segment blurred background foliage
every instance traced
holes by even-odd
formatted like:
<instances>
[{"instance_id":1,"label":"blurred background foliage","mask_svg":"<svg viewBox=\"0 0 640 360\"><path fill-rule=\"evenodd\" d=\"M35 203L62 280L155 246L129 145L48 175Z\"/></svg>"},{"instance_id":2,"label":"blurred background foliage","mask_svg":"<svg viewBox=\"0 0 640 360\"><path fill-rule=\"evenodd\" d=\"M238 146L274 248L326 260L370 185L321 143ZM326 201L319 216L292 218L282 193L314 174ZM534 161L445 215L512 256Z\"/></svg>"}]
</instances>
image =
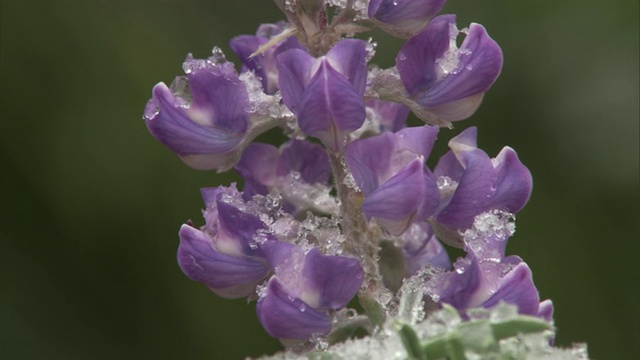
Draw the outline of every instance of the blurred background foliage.
<instances>
[{"instance_id":1,"label":"blurred background foliage","mask_svg":"<svg viewBox=\"0 0 640 360\"><path fill-rule=\"evenodd\" d=\"M184 277L176 265L177 229L188 218L201 225L199 188L237 181L236 175L192 171L149 135L140 116L154 83L170 81L181 72L181 63L187 51L206 58L214 45L221 46L233 61L227 43L232 36L254 33L258 24L282 19L271 1L160 0L150 1L110 0L1 0L1 66L0 177L2 193L0 272L0 356L5 359L237 359L276 351L280 345L264 333L255 316L255 304L217 298L203 286ZM542 297L555 300L558 345L587 341L595 359L628 359L639 353L640 323L638 212L638 0L566 0L562 1L450 0L444 11L457 13L459 25L481 22L504 49L504 71L472 119L458 123L453 131L443 130L435 154L444 152L448 138L470 125L479 125L479 145L493 156L505 145L513 146L534 174L535 186L531 202L518 216L518 230L507 251L521 255L530 265ZM378 53L373 62L390 67L401 42L377 33Z\"/></svg>"}]
</instances>

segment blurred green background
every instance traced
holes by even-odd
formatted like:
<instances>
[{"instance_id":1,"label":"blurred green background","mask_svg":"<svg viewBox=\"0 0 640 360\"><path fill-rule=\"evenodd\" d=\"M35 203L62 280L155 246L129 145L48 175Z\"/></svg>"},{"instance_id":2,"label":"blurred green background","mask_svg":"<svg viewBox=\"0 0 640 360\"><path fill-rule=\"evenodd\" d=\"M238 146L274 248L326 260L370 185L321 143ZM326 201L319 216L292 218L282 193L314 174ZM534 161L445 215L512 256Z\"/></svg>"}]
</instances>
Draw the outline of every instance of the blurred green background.
<instances>
[{"instance_id":1,"label":"blurred green background","mask_svg":"<svg viewBox=\"0 0 640 360\"><path fill-rule=\"evenodd\" d=\"M256 320L254 304L217 298L203 286L184 277L176 265L177 229L189 217L201 225L199 188L237 181L236 176L190 170L148 134L140 115L154 85L181 73L181 63L188 51L205 58L215 44L221 46L235 62L226 43L234 35L254 33L258 24L282 19L271 1L158 0L152 1L114 0L1 0L1 89L0 154L2 201L0 234L0 357L6 359L238 359L276 351L280 345L264 333ZM435 154L444 152L447 139L469 125L479 125L479 145L494 156L504 144L514 147L534 175L535 185L531 202L518 216L518 231L507 251L521 255L530 265L542 297L555 300L558 345L587 341L593 359L629 359L640 352L640 287L638 263L639 186L638 131L638 0L568 0L562 1L450 0L444 11L457 13L459 25L480 21L504 49L504 71L475 116L443 132ZM375 63L390 66L401 42L381 35Z\"/></svg>"}]
</instances>

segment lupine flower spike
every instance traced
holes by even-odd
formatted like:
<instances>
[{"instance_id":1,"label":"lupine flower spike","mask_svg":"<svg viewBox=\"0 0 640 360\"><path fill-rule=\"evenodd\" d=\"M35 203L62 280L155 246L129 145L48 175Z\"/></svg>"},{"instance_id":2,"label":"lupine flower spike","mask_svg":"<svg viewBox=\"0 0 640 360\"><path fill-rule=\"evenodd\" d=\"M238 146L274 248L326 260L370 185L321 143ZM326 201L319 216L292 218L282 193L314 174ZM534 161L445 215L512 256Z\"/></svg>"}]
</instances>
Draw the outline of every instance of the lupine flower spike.
<instances>
[{"instance_id":1,"label":"lupine flower spike","mask_svg":"<svg viewBox=\"0 0 640 360\"><path fill-rule=\"evenodd\" d=\"M586 347L578 346L568 350L554 348L553 302L542 300L533 280L533 269L520 256L509 254L508 243L515 233L515 218L531 197L533 185L531 174L512 147L506 146L493 158L477 146L477 127L462 128L448 143L450 150L429 159L442 129L473 115L502 70L502 50L480 23L459 30L455 15L438 15L446 0L274 0L286 21L260 25L255 34L232 37L229 45L240 61L237 68L215 47L210 58L198 59L189 54L182 67L186 75L177 77L169 87L162 82L154 86L143 116L150 133L193 169L223 171L234 169L243 184L202 188L204 224L188 220L178 230L177 263L185 275L223 298L255 301L255 315L268 335L280 340L286 350L272 359L511 358L536 358L546 356L567 359L587 359ZM375 66L376 43L353 37L377 28L404 41L391 68ZM268 137L255 139L269 130L282 130L285 140L279 144L268 143ZM410 126L409 115L426 122L421 126ZM450 246L462 254L455 260L448 255Z\"/></svg>"}]
</instances>

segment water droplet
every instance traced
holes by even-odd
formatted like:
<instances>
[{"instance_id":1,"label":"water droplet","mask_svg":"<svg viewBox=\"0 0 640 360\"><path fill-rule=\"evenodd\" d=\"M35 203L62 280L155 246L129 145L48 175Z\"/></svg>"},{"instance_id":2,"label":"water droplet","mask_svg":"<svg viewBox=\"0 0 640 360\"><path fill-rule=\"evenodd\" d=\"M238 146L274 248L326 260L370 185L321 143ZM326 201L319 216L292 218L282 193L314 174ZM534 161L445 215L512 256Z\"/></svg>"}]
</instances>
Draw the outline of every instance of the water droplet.
<instances>
[{"instance_id":1,"label":"water droplet","mask_svg":"<svg viewBox=\"0 0 640 360\"><path fill-rule=\"evenodd\" d=\"M212 50L212 56L208 59L210 63L214 64L215 65L222 64L226 62L226 58L221 48L214 46Z\"/></svg>"}]
</instances>

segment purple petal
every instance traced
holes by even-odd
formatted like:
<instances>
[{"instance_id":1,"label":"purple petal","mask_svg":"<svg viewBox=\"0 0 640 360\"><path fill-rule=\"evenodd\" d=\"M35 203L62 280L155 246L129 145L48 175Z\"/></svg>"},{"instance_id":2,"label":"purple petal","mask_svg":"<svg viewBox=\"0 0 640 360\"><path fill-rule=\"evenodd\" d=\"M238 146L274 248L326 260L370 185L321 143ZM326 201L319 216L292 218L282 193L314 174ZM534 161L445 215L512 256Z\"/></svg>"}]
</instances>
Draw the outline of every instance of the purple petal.
<instances>
[{"instance_id":1,"label":"purple petal","mask_svg":"<svg viewBox=\"0 0 640 360\"><path fill-rule=\"evenodd\" d=\"M278 80L284 103L292 112L297 113L299 110L299 105L302 100L306 86L311 77L310 71L315 60L311 55L300 49L293 49L283 52L277 56Z\"/></svg>"},{"instance_id":2,"label":"purple petal","mask_svg":"<svg viewBox=\"0 0 640 360\"><path fill-rule=\"evenodd\" d=\"M425 161L429 155L438 133L438 128L434 127L424 126L420 127L403 129L394 134L390 133L384 133L380 135L354 141L348 144L345 149L345 160L356 182L366 197L378 187L380 183L387 180L419 155L423 156Z\"/></svg>"},{"instance_id":3,"label":"purple petal","mask_svg":"<svg viewBox=\"0 0 640 360\"><path fill-rule=\"evenodd\" d=\"M281 149L281 155L277 173L281 176L285 176L292 171L300 173L302 180L310 184L319 183L328 184L331 172L329 160L326 152L322 146L307 141L299 140L291 140L284 145Z\"/></svg>"},{"instance_id":4,"label":"purple petal","mask_svg":"<svg viewBox=\"0 0 640 360\"><path fill-rule=\"evenodd\" d=\"M548 299L541 302L540 302L536 316L540 317L549 322L553 319L554 308L553 304L551 300Z\"/></svg>"},{"instance_id":5,"label":"purple petal","mask_svg":"<svg viewBox=\"0 0 640 360\"><path fill-rule=\"evenodd\" d=\"M253 237L257 230L262 229L266 229L266 225L257 217L251 214L246 213L233 206L221 201L217 201L217 213L218 217L217 232L215 240L218 250L223 246L230 249L238 248L242 254L249 255L263 255L261 250L251 246L254 242Z\"/></svg>"},{"instance_id":6,"label":"purple petal","mask_svg":"<svg viewBox=\"0 0 640 360\"><path fill-rule=\"evenodd\" d=\"M226 187L220 186L218 187L201 188L200 191L204 203L207 209L208 208L216 206L217 200L219 200L221 195L225 190ZM231 188L235 190L235 183L233 183Z\"/></svg>"},{"instance_id":7,"label":"purple petal","mask_svg":"<svg viewBox=\"0 0 640 360\"><path fill-rule=\"evenodd\" d=\"M449 151L439 159L437 164L434 169L433 173L436 178L445 176L449 178L454 181L459 182L462 176L464 169L452 151Z\"/></svg>"},{"instance_id":8,"label":"purple petal","mask_svg":"<svg viewBox=\"0 0 640 360\"><path fill-rule=\"evenodd\" d=\"M446 0L406 0L402 1L392 0L373 0L369 3L368 16L386 24L392 25L392 33L402 35L412 35L421 31L436 14L440 12Z\"/></svg>"},{"instance_id":9,"label":"purple petal","mask_svg":"<svg viewBox=\"0 0 640 360\"><path fill-rule=\"evenodd\" d=\"M234 155L229 153L239 144L248 126L248 116L245 110L248 100L246 89L237 76L232 64L207 65L207 61L188 58L184 65L189 69L187 74L189 89L181 98L173 94L165 84L161 83L153 88L153 97L145 111L145 118L149 130L156 138L180 156L183 161L192 167L203 170L219 168L233 159ZM191 103L187 106L187 97L191 97ZM179 78L175 81L185 81Z\"/></svg>"},{"instance_id":10,"label":"purple petal","mask_svg":"<svg viewBox=\"0 0 640 360\"><path fill-rule=\"evenodd\" d=\"M433 107L456 100L464 99L474 95L488 91L497 78L501 71L503 62L502 52L499 46L487 33L485 28L481 24L471 23L468 33L459 50L458 73L451 72L440 82L433 87L421 100L426 104L431 104L427 107Z\"/></svg>"},{"instance_id":11,"label":"purple petal","mask_svg":"<svg viewBox=\"0 0 640 360\"><path fill-rule=\"evenodd\" d=\"M455 49L455 39L459 33L455 26L455 15L443 15L435 18L422 33L410 39L400 51L396 60L397 68L407 91L414 101L441 118L451 121L461 120L470 116L481 103L483 95L496 80L501 70L503 61L501 49L493 39L491 39L482 25L472 23L460 48Z\"/></svg>"},{"instance_id":12,"label":"purple petal","mask_svg":"<svg viewBox=\"0 0 640 360\"><path fill-rule=\"evenodd\" d=\"M245 85L241 82L232 66L225 64L212 69L206 69L192 72L187 75L191 90L192 102L188 112L195 121L211 121L208 125L234 133L244 133L248 126L248 116L246 109L249 101Z\"/></svg>"},{"instance_id":13,"label":"purple petal","mask_svg":"<svg viewBox=\"0 0 640 360\"><path fill-rule=\"evenodd\" d=\"M253 142L244 150L241 159L234 167L245 180L243 198L248 201L255 194L266 195L269 191L269 186L273 186L276 181L276 171L279 155L278 149L272 145Z\"/></svg>"},{"instance_id":14,"label":"purple petal","mask_svg":"<svg viewBox=\"0 0 640 360\"><path fill-rule=\"evenodd\" d=\"M251 35L241 35L235 37L230 40L229 45L236 54L247 69L254 71L255 75L261 78L264 89L267 89L267 78L265 69L263 64L266 54L262 54L252 57L251 56L259 47L267 43L269 39Z\"/></svg>"},{"instance_id":15,"label":"purple petal","mask_svg":"<svg viewBox=\"0 0 640 360\"><path fill-rule=\"evenodd\" d=\"M259 300L256 308L258 317L261 324L270 335L276 338L289 339L308 339L314 334L328 334L331 330L331 323L328 315L318 311L309 306L298 298L292 297L287 291L285 285L280 282L277 277L273 277L268 283L267 294Z\"/></svg>"},{"instance_id":16,"label":"purple petal","mask_svg":"<svg viewBox=\"0 0 640 360\"><path fill-rule=\"evenodd\" d=\"M202 282L215 293L224 298L240 298L248 296L254 291L257 284L264 280L270 271L265 260L257 257L243 256L239 257L226 255L214 250L211 239L204 233L188 225L182 225L179 234L181 240L177 255L179 265L184 273L192 280Z\"/></svg>"},{"instance_id":17,"label":"purple petal","mask_svg":"<svg viewBox=\"0 0 640 360\"><path fill-rule=\"evenodd\" d=\"M283 270L289 270L282 268L289 265L293 257L295 252L300 250L297 246L293 244L280 241L267 241L260 245L260 246L266 257L271 265L275 268L277 273Z\"/></svg>"},{"instance_id":18,"label":"purple petal","mask_svg":"<svg viewBox=\"0 0 640 360\"><path fill-rule=\"evenodd\" d=\"M493 206L497 208L504 208L513 213L519 212L525 206L529 199L532 191L533 183L532 177L528 169L519 160L515 151L509 147L504 147L495 159L498 164L495 169L497 176L495 187L497 189L492 199Z\"/></svg>"},{"instance_id":19,"label":"purple petal","mask_svg":"<svg viewBox=\"0 0 640 360\"><path fill-rule=\"evenodd\" d=\"M431 227L426 223L415 223L403 234L404 244L403 249L405 257L406 267L406 271L405 276L408 277L414 275L419 270L425 266L430 265L437 268L448 269L452 266L447 252L437 239Z\"/></svg>"},{"instance_id":20,"label":"purple petal","mask_svg":"<svg viewBox=\"0 0 640 360\"><path fill-rule=\"evenodd\" d=\"M475 150L462 153L466 163L466 168L461 178L453 196L448 204L436 217L436 221L452 229L464 230L470 227L475 216L487 210L490 205L487 201L492 195L495 190L494 186L496 178L490 158L481 150Z\"/></svg>"},{"instance_id":21,"label":"purple petal","mask_svg":"<svg viewBox=\"0 0 640 360\"><path fill-rule=\"evenodd\" d=\"M440 161L434 172L440 176L447 176L458 183L454 193L450 198L444 198L440 211L436 218L438 222L452 230L463 230L469 228L475 216L483 212L493 209L501 209L513 213L520 211L529 199L532 188L532 180L530 172L519 160L516 153L510 147L505 147L495 159L490 159L486 153L476 148L476 139L477 131L476 127L471 127L452 139L449 144L452 151L446 154Z\"/></svg>"},{"instance_id":22,"label":"purple petal","mask_svg":"<svg viewBox=\"0 0 640 360\"><path fill-rule=\"evenodd\" d=\"M363 124L366 114L361 94L358 94L349 81L326 61L322 61L318 70L308 84L299 105L297 113L299 126L307 134L318 138L329 148L335 151L341 149L346 133L357 129Z\"/></svg>"},{"instance_id":23,"label":"purple petal","mask_svg":"<svg viewBox=\"0 0 640 360\"><path fill-rule=\"evenodd\" d=\"M244 35L238 36L232 39L229 44L232 49L238 56L244 65L244 71L249 70L254 72L261 79L264 90L268 94L274 94L278 89L278 76L276 56L280 53L287 50L297 48L301 48L301 46L294 36L290 37L260 54L252 56L260 47L268 42L273 37L281 33L285 29L286 23L279 23L277 24L264 24L260 26L255 36L251 35Z\"/></svg>"},{"instance_id":24,"label":"purple petal","mask_svg":"<svg viewBox=\"0 0 640 360\"><path fill-rule=\"evenodd\" d=\"M321 254L317 249L313 248L307 253L303 273L304 278L307 282L305 284L306 292L317 294L317 300L313 307L320 309L330 309L337 310L345 307L350 300L355 296L362 284L363 280L363 271L360 265L356 259L340 256L331 256Z\"/></svg>"},{"instance_id":25,"label":"purple petal","mask_svg":"<svg viewBox=\"0 0 640 360\"><path fill-rule=\"evenodd\" d=\"M358 95L362 96L364 93L368 71L366 58L368 54L367 48L368 44L366 41L354 39L344 39L332 47L327 53L325 58L328 60L332 67L348 79Z\"/></svg>"},{"instance_id":26,"label":"purple petal","mask_svg":"<svg viewBox=\"0 0 640 360\"><path fill-rule=\"evenodd\" d=\"M475 304L479 293L481 297L487 285L478 261L472 258L464 258L457 261L454 266L457 270L444 274L440 282L438 288L439 301L443 303L447 303L453 306L460 311L464 311Z\"/></svg>"},{"instance_id":27,"label":"purple petal","mask_svg":"<svg viewBox=\"0 0 640 360\"><path fill-rule=\"evenodd\" d=\"M405 122L410 111L408 107L403 104L373 98L365 100L365 105L379 116L380 128L380 132L396 132L402 129L406 126Z\"/></svg>"},{"instance_id":28,"label":"purple petal","mask_svg":"<svg viewBox=\"0 0 640 360\"><path fill-rule=\"evenodd\" d=\"M455 15L442 15L433 19L424 31L408 40L399 52L396 58L396 66L402 81L408 93L412 97L425 92L438 80L438 76L436 60L442 57L449 48L450 42L451 23L455 23Z\"/></svg>"},{"instance_id":29,"label":"purple petal","mask_svg":"<svg viewBox=\"0 0 640 360\"><path fill-rule=\"evenodd\" d=\"M146 120L147 126L154 137L181 157L189 165L197 169L214 169L226 160L225 154L234 149L242 139L242 133L236 133L215 127L202 125L193 121L183 108L174 105L176 101L170 90L162 82L154 87L152 100L160 111L153 117Z\"/></svg>"},{"instance_id":30,"label":"purple petal","mask_svg":"<svg viewBox=\"0 0 640 360\"><path fill-rule=\"evenodd\" d=\"M413 221L423 221L434 212L438 204L439 195L435 181L428 173L421 159L418 158L366 197L362 205L363 213L368 217L374 217L379 219L384 227L393 235L401 235Z\"/></svg>"},{"instance_id":31,"label":"purple petal","mask_svg":"<svg viewBox=\"0 0 640 360\"><path fill-rule=\"evenodd\" d=\"M356 182L366 197L379 186L379 173L387 172L390 167L389 161L392 153L395 147L395 143L393 135L389 133L383 133L383 134L364 139L356 140L346 145L345 150L345 160Z\"/></svg>"},{"instance_id":32,"label":"purple petal","mask_svg":"<svg viewBox=\"0 0 640 360\"><path fill-rule=\"evenodd\" d=\"M488 308L495 306L501 301L518 306L518 312L522 314L532 315L537 316L539 304L539 297L537 289L533 283L531 271L527 264L523 262L518 265L501 279L499 288L491 297L481 305Z\"/></svg>"}]
</instances>

